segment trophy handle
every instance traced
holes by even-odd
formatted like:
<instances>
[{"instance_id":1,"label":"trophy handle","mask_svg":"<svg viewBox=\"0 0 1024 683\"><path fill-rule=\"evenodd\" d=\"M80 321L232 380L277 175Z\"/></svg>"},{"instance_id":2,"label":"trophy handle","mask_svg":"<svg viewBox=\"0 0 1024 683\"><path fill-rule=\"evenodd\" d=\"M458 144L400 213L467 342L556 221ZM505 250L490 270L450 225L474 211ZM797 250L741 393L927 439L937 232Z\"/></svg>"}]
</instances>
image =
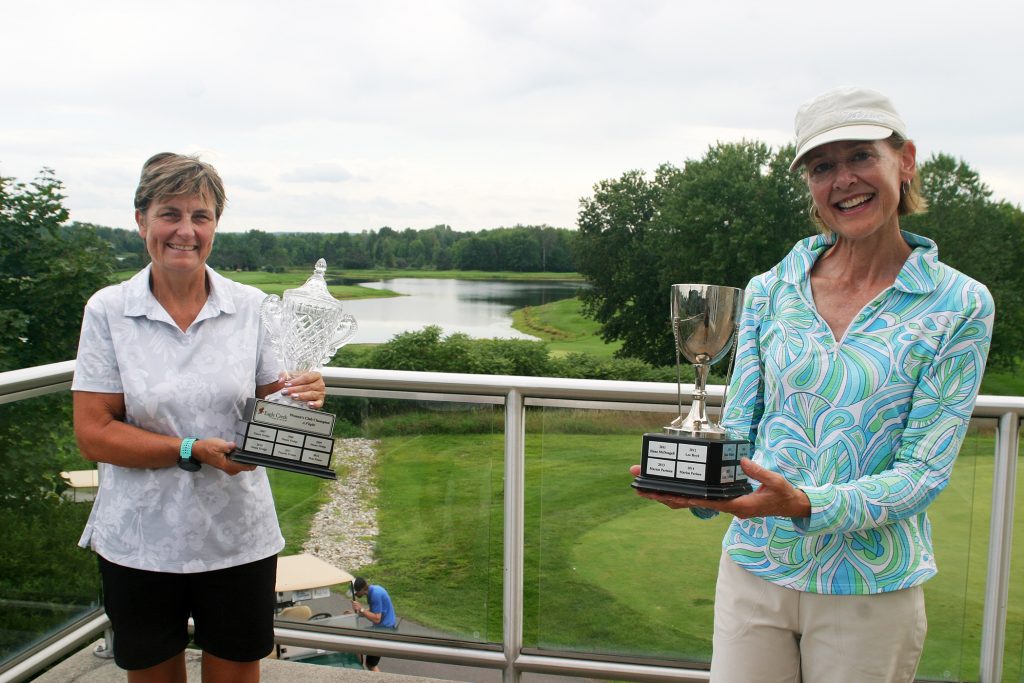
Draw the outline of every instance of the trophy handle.
<instances>
[{"instance_id":1,"label":"trophy handle","mask_svg":"<svg viewBox=\"0 0 1024 683\"><path fill-rule=\"evenodd\" d=\"M320 366L326 366L340 348L351 340L359 329L355 318L350 314L344 314L339 320L335 335L326 348L324 357L320 362Z\"/></svg>"},{"instance_id":2,"label":"trophy handle","mask_svg":"<svg viewBox=\"0 0 1024 683\"><path fill-rule=\"evenodd\" d=\"M723 390L723 395L721 413L722 418L724 418L728 399L728 391L732 379L739 343L739 323L737 322L734 331L734 342L732 345L729 362L726 373L725 382Z\"/></svg>"},{"instance_id":3,"label":"trophy handle","mask_svg":"<svg viewBox=\"0 0 1024 683\"><path fill-rule=\"evenodd\" d=\"M260 317L267 331L271 342L274 348L280 350L282 347L282 314L284 303L281 298L276 295L271 294L264 299L260 307Z\"/></svg>"}]
</instances>

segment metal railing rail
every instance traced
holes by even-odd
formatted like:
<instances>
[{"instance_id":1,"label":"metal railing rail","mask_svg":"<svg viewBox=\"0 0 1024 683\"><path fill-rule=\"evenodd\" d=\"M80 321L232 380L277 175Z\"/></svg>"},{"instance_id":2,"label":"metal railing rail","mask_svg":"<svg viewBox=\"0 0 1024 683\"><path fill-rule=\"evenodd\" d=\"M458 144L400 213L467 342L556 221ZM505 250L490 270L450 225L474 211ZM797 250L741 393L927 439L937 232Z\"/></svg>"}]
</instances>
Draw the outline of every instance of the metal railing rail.
<instances>
[{"instance_id":1,"label":"metal railing rail","mask_svg":"<svg viewBox=\"0 0 1024 683\"><path fill-rule=\"evenodd\" d=\"M109 620L102 609L98 609L38 648L13 661L10 666L0 672L0 683L13 683L29 679L37 673L94 641L109 627Z\"/></svg>"},{"instance_id":2,"label":"metal railing rail","mask_svg":"<svg viewBox=\"0 0 1024 683\"><path fill-rule=\"evenodd\" d=\"M505 404L505 477L503 627L502 649L441 645L355 636L348 632L329 633L315 628L276 628L276 637L280 643L316 648L377 653L388 656L502 669L504 683L518 683L523 672L653 681L707 682L707 670L652 665L640 659L620 658L610 661L585 655L523 653L523 555L525 503L525 406L578 402L590 402L648 409L655 407L673 408L677 402L677 387L671 383L662 383L414 372L340 368L325 368L323 372L329 394L434 400L460 394L458 400ZM998 424L979 682L996 683L1001 675L1009 584L1019 423L1024 410L1023 397L979 396L973 416L998 419ZM75 361L66 362L0 373L0 404L69 388ZM0 674L0 683L21 680L66 655L69 649L100 636L108 625L105 616L92 616L73 632L30 654ZM709 386L709 406L721 403L723 386Z\"/></svg>"}]
</instances>

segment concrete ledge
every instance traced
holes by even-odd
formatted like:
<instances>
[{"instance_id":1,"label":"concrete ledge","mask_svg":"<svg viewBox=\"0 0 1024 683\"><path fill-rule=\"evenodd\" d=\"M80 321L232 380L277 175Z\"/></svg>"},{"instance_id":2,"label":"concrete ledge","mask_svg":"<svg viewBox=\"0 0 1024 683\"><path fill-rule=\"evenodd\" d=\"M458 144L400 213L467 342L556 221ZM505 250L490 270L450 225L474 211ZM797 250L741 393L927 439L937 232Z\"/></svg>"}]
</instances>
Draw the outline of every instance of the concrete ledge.
<instances>
[{"instance_id":1,"label":"concrete ledge","mask_svg":"<svg viewBox=\"0 0 1024 683\"><path fill-rule=\"evenodd\" d=\"M261 663L261 683L293 683L297 681L316 683L443 683L443 679L427 678L387 673L380 673L271 659L263 659ZM38 683L127 683L127 673L118 667L112 659L102 659L93 654L96 646L102 644L102 639L81 650L47 672L32 680ZM186 650L186 662L189 682L201 682L201 653L196 650Z\"/></svg>"}]
</instances>

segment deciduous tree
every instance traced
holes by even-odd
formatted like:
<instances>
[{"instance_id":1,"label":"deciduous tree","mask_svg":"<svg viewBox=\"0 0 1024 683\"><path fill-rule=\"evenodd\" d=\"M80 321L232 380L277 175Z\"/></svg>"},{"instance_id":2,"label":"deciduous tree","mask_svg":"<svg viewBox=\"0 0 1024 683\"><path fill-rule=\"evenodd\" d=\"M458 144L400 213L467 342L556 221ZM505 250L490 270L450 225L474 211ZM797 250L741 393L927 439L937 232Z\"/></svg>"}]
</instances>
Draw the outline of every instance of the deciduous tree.
<instances>
[{"instance_id":1,"label":"deciduous tree","mask_svg":"<svg viewBox=\"0 0 1024 683\"><path fill-rule=\"evenodd\" d=\"M1019 207L1004 201L993 201L991 192L978 173L964 161L945 154L936 154L921 164L919 170L922 181L922 190L929 207L926 213L904 218L900 223L907 229L934 239L938 244L940 257L944 262L986 284L992 293L996 306L996 321L989 361L991 367L1012 368L1018 364L1024 337L1024 270L1020 266L1024 256L1024 214Z\"/></svg>"},{"instance_id":2,"label":"deciduous tree","mask_svg":"<svg viewBox=\"0 0 1024 683\"><path fill-rule=\"evenodd\" d=\"M28 184L0 176L0 284L0 325L5 331L0 337L0 371L72 359L75 355L84 303L92 293L109 282L114 260L110 244L102 239L87 225L79 225L61 230L69 215L63 205L62 185L50 169L44 169L37 179Z\"/></svg>"},{"instance_id":3,"label":"deciduous tree","mask_svg":"<svg viewBox=\"0 0 1024 683\"><path fill-rule=\"evenodd\" d=\"M114 261L109 243L99 238L88 226L61 227L68 220L61 183L48 168L43 170L37 179L27 184L0 176L0 300L0 370L9 370L74 359L76 353L84 304L95 291L109 283ZM71 434L67 398L54 395L5 405L0 412L0 506L27 506L51 493L57 485L61 462L74 461L77 455Z\"/></svg>"},{"instance_id":4,"label":"deciduous tree","mask_svg":"<svg viewBox=\"0 0 1024 683\"><path fill-rule=\"evenodd\" d=\"M595 184L593 197L583 198L579 215L578 268L593 286L582 294L587 311L603 324L602 337L624 342L619 355L637 357L655 365L672 364L675 357L670 327L669 290L674 283L703 283L744 287L751 277L773 266L799 240L812 232L805 210L809 202L805 187L797 175L787 171L793 152L790 146L776 153L762 143L745 141L713 145L702 159L687 161L683 168L663 164L649 181L641 171L630 171L618 179Z\"/></svg>"}]
</instances>

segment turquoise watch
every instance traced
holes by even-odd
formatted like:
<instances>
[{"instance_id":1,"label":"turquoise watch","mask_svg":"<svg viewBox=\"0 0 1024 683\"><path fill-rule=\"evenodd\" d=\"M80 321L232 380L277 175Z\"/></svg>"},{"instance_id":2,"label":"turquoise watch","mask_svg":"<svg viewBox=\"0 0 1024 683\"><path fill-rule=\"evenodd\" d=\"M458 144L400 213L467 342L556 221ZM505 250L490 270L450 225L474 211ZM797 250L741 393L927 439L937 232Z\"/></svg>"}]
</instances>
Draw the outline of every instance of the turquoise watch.
<instances>
[{"instance_id":1,"label":"turquoise watch","mask_svg":"<svg viewBox=\"0 0 1024 683\"><path fill-rule=\"evenodd\" d=\"M192 458L192 446L199 439L192 437L182 438L180 446L178 459L177 463L179 468L191 472L196 472L201 468L201 464Z\"/></svg>"}]
</instances>

